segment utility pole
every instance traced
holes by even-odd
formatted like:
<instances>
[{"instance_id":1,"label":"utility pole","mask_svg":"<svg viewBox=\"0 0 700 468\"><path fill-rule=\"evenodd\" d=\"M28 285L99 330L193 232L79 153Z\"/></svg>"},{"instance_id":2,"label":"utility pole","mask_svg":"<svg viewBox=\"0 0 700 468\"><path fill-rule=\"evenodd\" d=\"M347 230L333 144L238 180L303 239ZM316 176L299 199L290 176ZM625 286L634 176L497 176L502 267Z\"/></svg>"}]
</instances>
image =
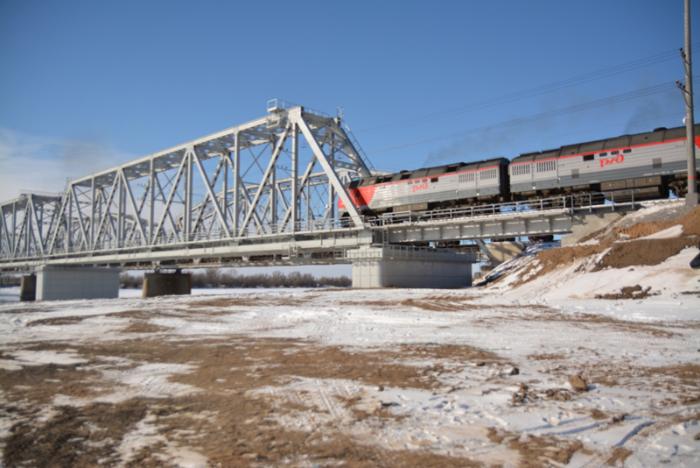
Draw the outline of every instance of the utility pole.
<instances>
[{"instance_id":1,"label":"utility pole","mask_svg":"<svg viewBox=\"0 0 700 468\"><path fill-rule=\"evenodd\" d=\"M687 143L687 166L688 188L686 196L686 206L690 207L694 207L698 205L698 196L696 174L697 175L695 154L694 115L692 81L692 73L691 28L690 0L684 0L684 32L685 40L684 48L681 49L681 56L683 61L685 73L685 84L678 82L677 83L683 94L686 107L686 115L685 119Z\"/></svg>"}]
</instances>

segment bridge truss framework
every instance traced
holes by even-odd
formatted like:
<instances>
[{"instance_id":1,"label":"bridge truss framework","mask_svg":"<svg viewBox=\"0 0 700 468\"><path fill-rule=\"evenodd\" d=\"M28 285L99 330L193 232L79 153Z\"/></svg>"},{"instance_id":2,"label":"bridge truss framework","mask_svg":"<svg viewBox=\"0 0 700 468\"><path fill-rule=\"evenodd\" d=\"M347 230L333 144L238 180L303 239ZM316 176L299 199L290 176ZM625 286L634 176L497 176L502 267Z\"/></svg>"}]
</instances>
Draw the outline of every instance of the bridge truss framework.
<instances>
[{"instance_id":1,"label":"bridge truss framework","mask_svg":"<svg viewBox=\"0 0 700 468\"><path fill-rule=\"evenodd\" d=\"M279 251L300 235L313 233L313 238L342 239L341 244L358 243L358 232L366 226L351 201L343 185L352 178L370 175L370 170L348 128L339 119L296 107L287 108L273 100L265 117L159 152L114 168L71 181L61 195L25 194L0 206L0 267L20 264L29 265L49 262L80 263L104 262L109 258L129 258L141 261L173 257L165 252L211 248L224 245L241 252ZM347 208L348 217L341 222L336 206L339 198ZM269 246L258 249L244 247L251 244Z\"/></svg>"}]
</instances>

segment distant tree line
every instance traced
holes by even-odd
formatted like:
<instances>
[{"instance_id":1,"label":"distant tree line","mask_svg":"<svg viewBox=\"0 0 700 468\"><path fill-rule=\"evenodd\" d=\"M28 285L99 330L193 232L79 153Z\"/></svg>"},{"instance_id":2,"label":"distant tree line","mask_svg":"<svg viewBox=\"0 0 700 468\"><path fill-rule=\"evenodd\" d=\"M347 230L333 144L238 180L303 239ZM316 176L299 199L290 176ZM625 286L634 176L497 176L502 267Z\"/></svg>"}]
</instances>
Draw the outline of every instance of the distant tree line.
<instances>
[{"instance_id":1,"label":"distant tree line","mask_svg":"<svg viewBox=\"0 0 700 468\"><path fill-rule=\"evenodd\" d=\"M240 275L235 272L227 272L214 269L208 269L192 273L192 288L256 288L260 287L271 288L298 287L351 287L351 279L345 276L333 277L315 277L309 273L291 272L287 274L277 271L269 274ZM143 277L122 273L120 277L122 288L133 289L142 288Z\"/></svg>"}]
</instances>

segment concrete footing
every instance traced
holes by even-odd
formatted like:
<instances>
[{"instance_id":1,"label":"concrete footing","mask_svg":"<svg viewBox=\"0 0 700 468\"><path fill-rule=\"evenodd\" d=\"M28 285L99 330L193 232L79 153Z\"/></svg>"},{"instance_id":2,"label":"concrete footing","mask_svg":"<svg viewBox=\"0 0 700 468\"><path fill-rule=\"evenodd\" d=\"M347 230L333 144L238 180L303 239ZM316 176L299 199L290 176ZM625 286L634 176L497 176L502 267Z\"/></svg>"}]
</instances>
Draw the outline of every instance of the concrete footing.
<instances>
[{"instance_id":1,"label":"concrete footing","mask_svg":"<svg viewBox=\"0 0 700 468\"><path fill-rule=\"evenodd\" d=\"M24 302L36 300L36 274L31 274L29 275L24 275L21 277L20 288L20 301Z\"/></svg>"},{"instance_id":2,"label":"concrete footing","mask_svg":"<svg viewBox=\"0 0 700 468\"><path fill-rule=\"evenodd\" d=\"M146 273L144 277L142 295L144 298L168 295L186 295L191 294L192 283L191 278L191 274L178 272L168 273L155 272L153 273Z\"/></svg>"},{"instance_id":3,"label":"concrete footing","mask_svg":"<svg viewBox=\"0 0 700 468\"><path fill-rule=\"evenodd\" d=\"M521 243L512 241L503 241L497 242L483 243L484 248L486 252L485 252L490 261L492 266L495 266L511 259L521 254L524 249L523 245Z\"/></svg>"},{"instance_id":4,"label":"concrete footing","mask_svg":"<svg viewBox=\"0 0 700 468\"><path fill-rule=\"evenodd\" d=\"M382 288L386 287L407 288L458 288L471 286L471 264L473 256L450 251L410 248L388 245L390 246L365 247L347 253L352 263L352 288Z\"/></svg>"},{"instance_id":5,"label":"concrete footing","mask_svg":"<svg viewBox=\"0 0 700 468\"><path fill-rule=\"evenodd\" d=\"M119 276L120 270L115 268L108 268L48 265L40 268L36 275L36 300L96 299L101 298L117 298L119 293Z\"/></svg>"}]
</instances>

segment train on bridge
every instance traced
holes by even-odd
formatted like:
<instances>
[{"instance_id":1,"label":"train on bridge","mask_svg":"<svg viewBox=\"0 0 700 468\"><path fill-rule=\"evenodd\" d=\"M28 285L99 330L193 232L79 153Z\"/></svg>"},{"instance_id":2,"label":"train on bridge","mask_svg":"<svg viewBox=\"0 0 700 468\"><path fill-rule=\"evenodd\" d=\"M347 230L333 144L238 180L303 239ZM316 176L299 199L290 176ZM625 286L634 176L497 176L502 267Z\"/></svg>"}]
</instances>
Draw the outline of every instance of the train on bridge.
<instances>
[{"instance_id":1,"label":"train on bridge","mask_svg":"<svg viewBox=\"0 0 700 468\"><path fill-rule=\"evenodd\" d=\"M648 132L574 144L550 150L522 154L510 160L503 157L474 162L463 162L356 179L350 182L348 190L351 201L364 215L379 215L390 212L419 211L467 206L479 204L526 200L541 197L597 192L607 193L617 201L667 198L670 191L682 197L687 189L686 127L668 129L663 127ZM695 127L696 135L700 135L700 124ZM700 146L700 136L696 136L696 146ZM344 206L340 200L339 207L342 213Z\"/></svg>"}]
</instances>

